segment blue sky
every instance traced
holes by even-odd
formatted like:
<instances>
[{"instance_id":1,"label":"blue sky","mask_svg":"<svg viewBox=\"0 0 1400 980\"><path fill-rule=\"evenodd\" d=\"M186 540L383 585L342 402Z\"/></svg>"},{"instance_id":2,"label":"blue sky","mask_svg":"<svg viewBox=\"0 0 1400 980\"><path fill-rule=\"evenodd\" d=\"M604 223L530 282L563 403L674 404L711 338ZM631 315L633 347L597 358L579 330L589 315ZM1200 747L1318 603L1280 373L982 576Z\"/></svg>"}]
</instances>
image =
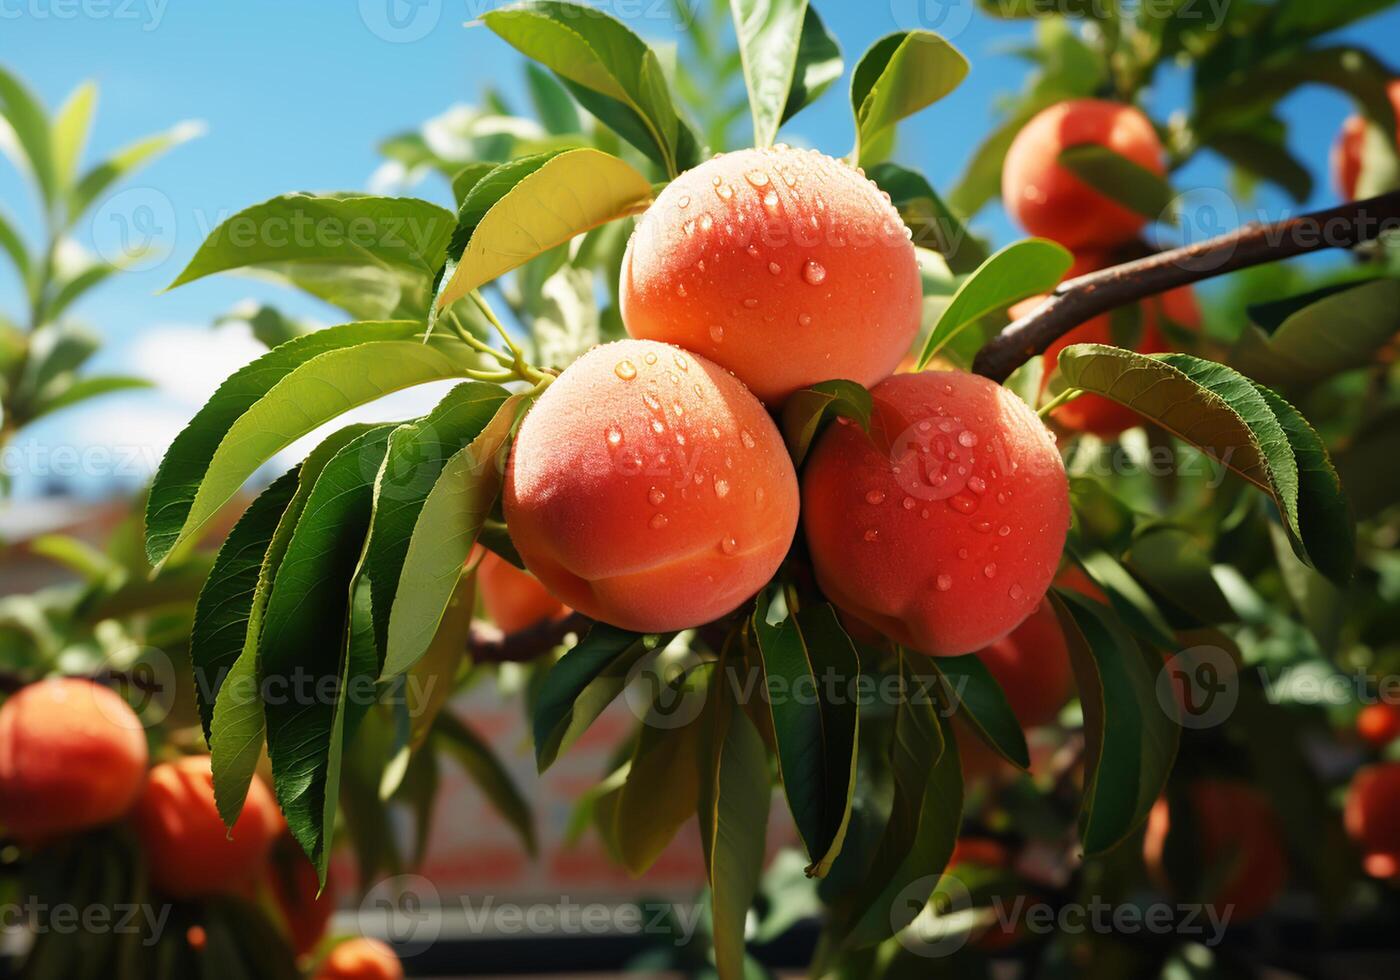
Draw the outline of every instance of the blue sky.
<instances>
[{"instance_id":1,"label":"blue sky","mask_svg":"<svg viewBox=\"0 0 1400 980\"><path fill-rule=\"evenodd\" d=\"M136 137L191 119L203 120L209 130L134 178L130 200L169 202L159 232L170 256L150 269L125 274L90 295L74 312L108 339L102 366L144 368L164 360L188 390L179 398L133 395L36 427L30 437L51 442L86 438L127 411L173 411L234 368L247 345L218 343L196 330L247 296L271 299L291 312L333 321L336 313L289 292L235 277L218 277L160 294L220 216L287 190L362 189L379 164L376 142L459 103L473 103L488 82L513 95L520 92L519 56L484 29L462 26L495 0L341 0L334 2L167 0L0 0L0 63L23 77L52 108L82 79L94 79L102 89L97 122L87 159L92 161ZM1007 50L1030 39L1029 28L973 13L973 0L816 0L818 8L843 45L849 66L874 39L902 27L927 26L930 15L973 62L970 77L954 94L902 126L899 157L947 188L995 119L996 98L1019 89L1028 67ZM1296 154L1323 175L1329 144L1351 105L1334 91L1307 86L1282 107ZM843 83L793 122L790 136L839 155L850 147L852 128ZM668 0L608 0L602 4L647 37L666 38L676 29ZM1391 11L1343 34L1386 57L1400 39L1400 12ZM21 178L0 162L0 199L31 235L38 227ZM1223 167L1204 156L1177 176L1178 188L1225 185ZM1149 106L1159 119L1183 102L1185 79L1168 72ZM1002 244L1016 235L999 213L990 208L976 223ZM0 309L14 309L18 296L13 280L0 276ZM1281 214L1289 202L1267 191L1255 203L1268 214ZM1333 195L1329 179L1320 179L1313 204L1325 204ZM417 192L446 202L446 185L427 184ZM110 229L80 228L86 242Z\"/></svg>"}]
</instances>

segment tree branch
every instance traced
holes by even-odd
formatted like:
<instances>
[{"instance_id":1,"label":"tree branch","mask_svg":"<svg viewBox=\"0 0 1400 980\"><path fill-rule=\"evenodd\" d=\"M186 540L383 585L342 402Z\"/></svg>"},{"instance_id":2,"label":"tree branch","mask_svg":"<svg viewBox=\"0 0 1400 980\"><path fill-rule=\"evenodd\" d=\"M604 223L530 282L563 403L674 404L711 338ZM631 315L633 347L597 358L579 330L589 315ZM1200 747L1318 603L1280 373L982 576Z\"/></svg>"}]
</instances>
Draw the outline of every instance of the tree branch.
<instances>
[{"instance_id":1,"label":"tree branch","mask_svg":"<svg viewBox=\"0 0 1400 980\"><path fill-rule=\"evenodd\" d=\"M472 623L468 643L469 652L478 663L526 662L542 655L561 643L569 633L584 633L592 624L592 620L580 613L573 612L559 619L544 620L522 630L507 634L494 625L479 620Z\"/></svg>"},{"instance_id":2,"label":"tree branch","mask_svg":"<svg viewBox=\"0 0 1400 980\"><path fill-rule=\"evenodd\" d=\"M1265 225L1255 221L1227 234L1107 268L1064 282L1036 309L1008 326L981 349L974 361L973 371L998 382L1074 328L1103 313L1172 289L1248 267L1332 248L1349 249L1378 238L1382 233L1400 231L1400 191L1393 192Z\"/></svg>"}]
</instances>

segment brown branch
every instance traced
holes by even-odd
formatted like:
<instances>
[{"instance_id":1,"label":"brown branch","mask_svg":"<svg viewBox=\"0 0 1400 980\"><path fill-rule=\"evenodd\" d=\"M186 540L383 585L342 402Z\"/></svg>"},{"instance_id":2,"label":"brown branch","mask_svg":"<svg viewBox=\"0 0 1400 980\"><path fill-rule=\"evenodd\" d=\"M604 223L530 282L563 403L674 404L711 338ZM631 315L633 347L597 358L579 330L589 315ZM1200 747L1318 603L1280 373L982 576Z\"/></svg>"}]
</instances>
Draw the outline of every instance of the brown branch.
<instances>
[{"instance_id":1,"label":"brown branch","mask_svg":"<svg viewBox=\"0 0 1400 980\"><path fill-rule=\"evenodd\" d=\"M1022 364L1074 328L1116 308L1199 281L1241 269L1326 249L1349 249L1378 238L1382 233L1400 231L1400 190L1269 224L1249 223L1230 233L1100 270L1062 283L1038 308L1008 326L981 349L974 361L973 371L1000 383Z\"/></svg>"},{"instance_id":2,"label":"brown branch","mask_svg":"<svg viewBox=\"0 0 1400 980\"><path fill-rule=\"evenodd\" d=\"M467 648L477 662L486 663L523 662L535 659L561 643L569 633L585 633L593 621L581 613L573 612L563 618L546 620L508 635L492 624L475 620L471 625Z\"/></svg>"}]
</instances>

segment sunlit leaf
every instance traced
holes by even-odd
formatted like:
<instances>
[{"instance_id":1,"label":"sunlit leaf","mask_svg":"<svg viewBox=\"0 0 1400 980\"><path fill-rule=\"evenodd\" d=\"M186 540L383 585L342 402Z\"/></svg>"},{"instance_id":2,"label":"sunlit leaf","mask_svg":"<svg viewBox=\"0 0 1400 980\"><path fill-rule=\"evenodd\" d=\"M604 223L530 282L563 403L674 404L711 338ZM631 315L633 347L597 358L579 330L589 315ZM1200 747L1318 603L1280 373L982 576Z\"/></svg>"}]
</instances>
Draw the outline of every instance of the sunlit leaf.
<instances>
[{"instance_id":1,"label":"sunlit leaf","mask_svg":"<svg viewBox=\"0 0 1400 980\"><path fill-rule=\"evenodd\" d=\"M895 123L944 97L961 83L969 68L966 58L942 37L930 31L910 31L891 34L878 41L862 56L853 73L851 94L857 133L855 158L862 164L872 164L880 161L870 150Z\"/></svg>"}]
</instances>

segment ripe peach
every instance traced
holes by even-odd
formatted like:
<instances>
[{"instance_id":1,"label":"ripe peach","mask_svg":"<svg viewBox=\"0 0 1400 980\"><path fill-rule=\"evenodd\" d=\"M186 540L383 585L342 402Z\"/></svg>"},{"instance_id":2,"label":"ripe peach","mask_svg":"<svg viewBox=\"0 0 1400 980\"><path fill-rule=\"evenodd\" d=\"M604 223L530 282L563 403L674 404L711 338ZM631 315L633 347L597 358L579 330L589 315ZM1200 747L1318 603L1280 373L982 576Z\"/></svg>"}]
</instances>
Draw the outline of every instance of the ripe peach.
<instances>
[{"instance_id":1,"label":"ripe peach","mask_svg":"<svg viewBox=\"0 0 1400 980\"><path fill-rule=\"evenodd\" d=\"M1065 639L1054 610L1047 601L1043 601L1029 617L1006 636L977 651L977 655L1000 685L1012 710L1023 729L1038 727L1053 721L1073 691L1073 676Z\"/></svg>"},{"instance_id":2,"label":"ripe peach","mask_svg":"<svg viewBox=\"0 0 1400 980\"><path fill-rule=\"evenodd\" d=\"M593 349L564 371L528 412L514 445L505 480L503 509L522 560L552 594L584 614L622 628L648 632L696 626L730 612L768 581L785 556L796 528L799 504L796 476L779 432L761 404L730 374L709 361L666 344L628 339Z\"/></svg>"},{"instance_id":3,"label":"ripe peach","mask_svg":"<svg viewBox=\"0 0 1400 980\"><path fill-rule=\"evenodd\" d=\"M1121 244L1134 238L1147 222L1145 218L1090 187L1057 161L1062 150L1089 143L1105 146L1155 174L1165 174L1162 145L1150 121L1136 107L1094 99L1078 99L1059 103L1039 112L1018 132L1005 157L1002 174L1002 197L1009 215L1031 234L1055 240L1072 249L1099 248Z\"/></svg>"},{"instance_id":4,"label":"ripe peach","mask_svg":"<svg viewBox=\"0 0 1400 980\"><path fill-rule=\"evenodd\" d=\"M493 623L506 633L520 631L544 620L555 619L568 614L568 608L546 590L538 579L490 551L479 549L482 555L477 574L478 587L487 613Z\"/></svg>"},{"instance_id":5,"label":"ripe peach","mask_svg":"<svg viewBox=\"0 0 1400 980\"><path fill-rule=\"evenodd\" d=\"M1282 836L1272 805L1260 792L1239 780L1202 779L1190 786L1187 796L1194 821L1193 834L1200 851L1199 859L1203 880L1216 882L1216 891L1204 899L1223 910L1230 909L1232 923L1253 918L1270 906L1287 881L1288 869ZM1161 797L1150 811L1144 841L1144 860L1151 875L1164 889L1169 888L1164 863L1165 849L1171 823L1168 801Z\"/></svg>"},{"instance_id":6,"label":"ripe peach","mask_svg":"<svg viewBox=\"0 0 1400 980\"><path fill-rule=\"evenodd\" d=\"M0 709L0 827L21 838L37 841L110 822L126 814L139 796L148 760L147 739L140 719L117 693L85 679L56 678L29 685L10 697Z\"/></svg>"},{"instance_id":7,"label":"ripe peach","mask_svg":"<svg viewBox=\"0 0 1400 980\"><path fill-rule=\"evenodd\" d=\"M273 844L285 825L271 793L257 776L252 779L243 811L230 833L221 820L215 802L209 756L191 756L153 767L135 811L135 822L145 851L153 885L178 898L240 890L260 872Z\"/></svg>"},{"instance_id":8,"label":"ripe peach","mask_svg":"<svg viewBox=\"0 0 1400 980\"><path fill-rule=\"evenodd\" d=\"M336 881L333 874L328 875L325 889L321 889L315 868L290 835L286 835L276 844L277 852L267 870L266 879L287 930L287 936L297 957L311 953L325 934L335 908Z\"/></svg>"},{"instance_id":9,"label":"ripe peach","mask_svg":"<svg viewBox=\"0 0 1400 980\"><path fill-rule=\"evenodd\" d=\"M1362 168L1362 156L1368 124L1367 120L1359 114L1354 114L1345 120L1331 152L1331 168L1335 184L1340 195L1346 200L1355 199ZM1387 93L1400 121L1400 78L1388 83Z\"/></svg>"},{"instance_id":10,"label":"ripe peach","mask_svg":"<svg viewBox=\"0 0 1400 980\"><path fill-rule=\"evenodd\" d=\"M1053 439L1033 411L1008 390L978 376L956 371L895 375L874 388L871 435L850 424L834 424L817 440L802 481L806 536L819 586L837 606L902 644L931 655L956 655L979 649L1008 634L1038 608L1055 572L1069 525L1068 485Z\"/></svg>"},{"instance_id":11,"label":"ripe peach","mask_svg":"<svg viewBox=\"0 0 1400 980\"><path fill-rule=\"evenodd\" d=\"M316 974L316 980L402 980L404 973L401 963L391 947L379 940L370 938L354 938L340 943L333 948Z\"/></svg>"},{"instance_id":12,"label":"ripe peach","mask_svg":"<svg viewBox=\"0 0 1400 980\"><path fill-rule=\"evenodd\" d=\"M724 153L681 175L664 190L638 224L621 267L621 314L632 337L670 342L700 354L736 373L759 399L774 405L798 388L828 379L845 378L870 386L892 373L908 350L921 324L922 287L913 247L898 213L864 173L818 152L781 147Z\"/></svg>"},{"instance_id":13,"label":"ripe peach","mask_svg":"<svg viewBox=\"0 0 1400 980\"><path fill-rule=\"evenodd\" d=\"M1383 748L1400 735L1400 706L1389 703L1377 703L1363 707L1357 716L1356 725L1357 732L1361 739L1376 749Z\"/></svg>"},{"instance_id":14,"label":"ripe peach","mask_svg":"<svg viewBox=\"0 0 1400 980\"><path fill-rule=\"evenodd\" d=\"M1400 763L1388 762L1365 767L1355 775L1347 794L1344 811L1344 822L1347 833L1363 852L1363 863L1368 873L1379 878L1393 878L1400 873Z\"/></svg>"}]
</instances>

